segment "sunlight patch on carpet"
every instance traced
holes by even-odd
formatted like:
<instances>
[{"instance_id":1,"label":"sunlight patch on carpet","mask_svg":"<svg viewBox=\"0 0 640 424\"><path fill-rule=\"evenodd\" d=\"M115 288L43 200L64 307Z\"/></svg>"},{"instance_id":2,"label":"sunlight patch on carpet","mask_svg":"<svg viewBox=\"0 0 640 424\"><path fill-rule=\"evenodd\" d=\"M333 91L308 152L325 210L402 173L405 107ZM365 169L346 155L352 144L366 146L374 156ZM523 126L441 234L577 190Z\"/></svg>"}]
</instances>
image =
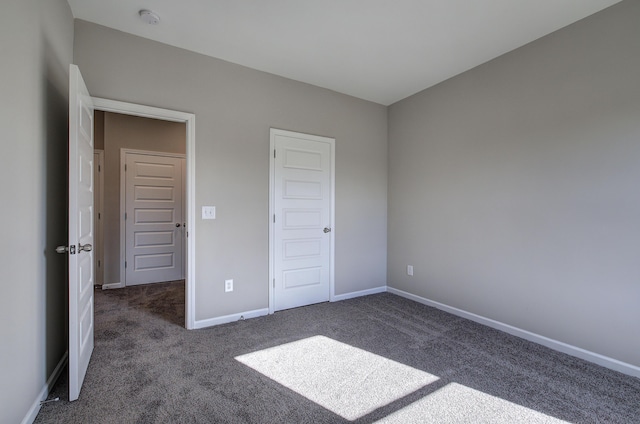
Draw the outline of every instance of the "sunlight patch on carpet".
<instances>
[{"instance_id":1,"label":"sunlight patch on carpet","mask_svg":"<svg viewBox=\"0 0 640 424\"><path fill-rule=\"evenodd\" d=\"M354 420L438 380L436 376L372 353L323 336L316 336L294 342L239 356L235 359L297 393L348 420Z\"/></svg>"},{"instance_id":2,"label":"sunlight patch on carpet","mask_svg":"<svg viewBox=\"0 0 640 424\"><path fill-rule=\"evenodd\" d=\"M415 402L376 422L380 424L402 424L418 422L423 423L481 423L510 424L515 423L552 424L565 423L567 422L528 408L465 386L457 383L450 383L443 387Z\"/></svg>"}]
</instances>

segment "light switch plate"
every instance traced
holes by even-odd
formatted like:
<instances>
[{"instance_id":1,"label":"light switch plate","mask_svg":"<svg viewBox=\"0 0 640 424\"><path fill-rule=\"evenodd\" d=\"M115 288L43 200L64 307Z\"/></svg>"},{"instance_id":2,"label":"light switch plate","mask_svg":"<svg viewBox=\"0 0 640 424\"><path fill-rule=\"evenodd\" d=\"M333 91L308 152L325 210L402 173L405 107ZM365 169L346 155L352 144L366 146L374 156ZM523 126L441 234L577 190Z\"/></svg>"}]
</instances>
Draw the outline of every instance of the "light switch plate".
<instances>
[{"instance_id":1,"label":"light switch plate","mask_svg":"<svg viewBox=\"0 0 640 424\"><path fill-rule=\"evenodd\" d=\"M216 207L214 206L202 206L202 218L203 220L208 219L216 219Z\"/></svg>"}]
</instances>

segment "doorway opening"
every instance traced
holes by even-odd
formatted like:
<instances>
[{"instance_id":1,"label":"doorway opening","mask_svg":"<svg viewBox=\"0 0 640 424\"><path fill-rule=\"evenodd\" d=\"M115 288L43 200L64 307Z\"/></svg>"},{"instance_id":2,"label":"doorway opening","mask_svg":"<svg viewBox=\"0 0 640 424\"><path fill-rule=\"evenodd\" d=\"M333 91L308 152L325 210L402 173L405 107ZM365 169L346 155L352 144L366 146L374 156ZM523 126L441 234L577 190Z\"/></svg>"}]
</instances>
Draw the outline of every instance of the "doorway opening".
<instances>
[{"instance_id":1,"label":"doorway opening","mask_svg":"<svg viewBox=\"0 0 640 424\"><path fill-rule=\"evenodd\" d=\"M124 140L120 139L116 146L102 146L105 151L105 169L111 162L116 171L115 178L106 177L103 193L103 217L108 214L106 208L115 206L117 216L115 232L121 237L112 237L109 246L105 246L108 231L113 235L113 229L102 222L104 238L103 243L105 256L102 268L105 271L103 289L124 287L128 285L125 271L130 265L127 260L126 247L120 248L136 234L127 235L126 230L125 217L122 211L127 199L123 197L127 188L120 174L122 158L136 154L159 158L166 157L180 168L172 171L181 189L180 198L173 211L173 216L169 217L169 207L165 204L155 208L145 208L150 214L147 218L162 217L164 221L171 217L172 231L157 229L153 232L147 232L142 243L153 241L160 245L174 244L166 241L166 237L179 237L184 246L178 248L181 257L175 256L176 252L170 253L158 251L145 257L147 267L159 269L161 274L168 258L172 255L171 260L173 265L181 265L166 279L151 278L148 282L169 281L184 278L185 296L185 328L190 329L194 328L195 318L194 303L194 259L195 239L194 235L195 215L195 115L182 112L99 98L93 98L96 117L100 114L129 122L135 127L137 118L147 122L154 121L161 125L160 133L169 130L180 133L179 141L158 141L153 146L147 139L146 144L120 146ZM160 205L163 200L158 194L167 194L166 186L161 188L155 187L151 184L137 186L138 192L144 191L141 201L148 201ZM163 164L168 160L159 160L141 161L150 165L143 165L143 173L152 169L156 171L160 170L161 175L149 175L147 181L163 179L169 181L166 172L172 165ZM108 199L109 193L116 193L117 201L112 203ZM108 179L115 179L117 183L115 187L109 185ZM118 265L113 270L109 263ZM137 284L144 284L138 279ZM113 251L117 252L114 259Z\"/></svg>"},{"instance_id":2,"label":"doorway opening","mask_svg":"<svg viewBox=\"0 0 640 424\"><path fill-rule=\"evenodd\" d=\"M106 289L121 288L127 286L180 280L184 280L185 221L185 200L186 138L185 123L166 121L102 111L95 111L95 150L103 152L104 164L94 166L94 173L102 182L95 180L94 215L97 223L95 233L96 283Z\"/></svg>"}]
</instances>

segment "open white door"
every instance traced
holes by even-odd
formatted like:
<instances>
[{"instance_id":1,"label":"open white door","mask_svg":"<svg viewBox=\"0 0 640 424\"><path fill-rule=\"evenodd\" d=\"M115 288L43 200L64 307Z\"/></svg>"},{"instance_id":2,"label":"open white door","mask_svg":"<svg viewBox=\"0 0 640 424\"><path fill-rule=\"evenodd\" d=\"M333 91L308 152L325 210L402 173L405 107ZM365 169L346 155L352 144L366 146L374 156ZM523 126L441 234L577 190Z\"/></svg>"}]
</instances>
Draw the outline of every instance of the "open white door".
<instances>
[{"instance_id":1,"label":"open white door","mask_svg":"<svg viewBox=\"0 0 640 424\"><path fill-rule=\"evenodd\" d=\"M92 247L94 242L93 219L93 156L94 152L93 127L93 103L77 66L72 64L70 68L69 125L69 242L68 250L69 266L69 401L78 399L94 346L93 321L94 314L93 305L94 265Z\"/></svg>"}]
</instances>

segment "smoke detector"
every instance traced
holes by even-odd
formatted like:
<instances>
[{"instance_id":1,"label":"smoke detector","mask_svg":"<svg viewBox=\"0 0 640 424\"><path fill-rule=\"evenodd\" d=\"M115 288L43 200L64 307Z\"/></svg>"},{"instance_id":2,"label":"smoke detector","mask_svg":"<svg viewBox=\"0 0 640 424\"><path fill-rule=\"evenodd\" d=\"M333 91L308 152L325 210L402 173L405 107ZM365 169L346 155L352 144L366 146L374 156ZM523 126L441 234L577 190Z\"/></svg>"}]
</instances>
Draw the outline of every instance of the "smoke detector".
<instances>
[{"instance_id":1,"label":"smoke detector","mask_svg":"<svg viewBox=\"0 0 640 424\"><path fill-rule=\"evenodd\" d=\"M140 10L139 13L140 19L144 22L150 25L157 25L160 21L160 17L155 13L149 10Z\"/></svg>"}]
</instances>

